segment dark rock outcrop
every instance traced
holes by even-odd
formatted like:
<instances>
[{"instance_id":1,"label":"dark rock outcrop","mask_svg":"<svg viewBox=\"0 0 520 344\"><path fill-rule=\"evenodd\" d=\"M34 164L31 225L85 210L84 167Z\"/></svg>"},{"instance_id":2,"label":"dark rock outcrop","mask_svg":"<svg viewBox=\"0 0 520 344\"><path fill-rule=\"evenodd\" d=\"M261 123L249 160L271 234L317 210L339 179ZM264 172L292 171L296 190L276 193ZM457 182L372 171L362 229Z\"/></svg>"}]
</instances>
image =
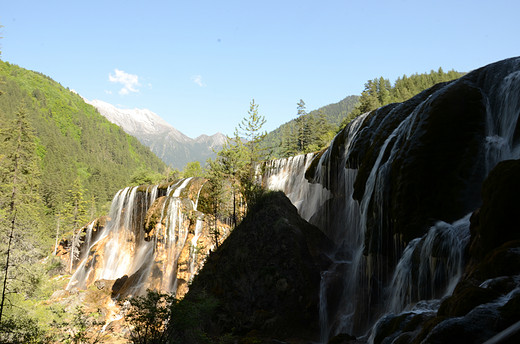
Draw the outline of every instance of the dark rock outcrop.
<instances>
[{"instance_id":1,"label":"dark rock outcrop","mask_svg":"<svg viewBox=\"0 0 520 344\"><path fill-rule=\"evenodd\" d=\"M330 262L319 253L327 249L329 244L325 236L315 227L300 218L295 208L281 191L263 195L240 225L234 230L220 248L209 256L203 270L196 276L184 301L188 302L200 299L201 295L216 299L219 305L212 317L212 323L206 330L214 335L230 333L240 336L251 336L284 340L297 338L304 339L315 338L319 335L318 302L320 279L320 272Z\"/></svg>"}]
</instances>

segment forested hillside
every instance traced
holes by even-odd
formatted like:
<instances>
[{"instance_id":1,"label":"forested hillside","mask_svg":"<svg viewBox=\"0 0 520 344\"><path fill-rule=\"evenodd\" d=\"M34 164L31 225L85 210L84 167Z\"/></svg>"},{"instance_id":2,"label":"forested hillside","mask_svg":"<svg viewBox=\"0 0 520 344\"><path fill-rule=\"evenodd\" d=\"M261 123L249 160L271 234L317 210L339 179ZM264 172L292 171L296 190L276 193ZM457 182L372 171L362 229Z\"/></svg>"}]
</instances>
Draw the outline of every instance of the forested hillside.
<instances>
[{"instance_id":1,"label":"forested hillside","mask_svg":"<svg viewBox=\"0 0 520 344\"><path fill-rule=\"evenodd\" d=\"M36 72L30 71L0 60L0 89L2 93L0 97L0 122L5 130L23 107L28 121L34 132L41 176L40 194L48 211L53 211L64 199L78 177L87 199L96 201L94 206L97 211L110 201L116 191L128 184L132 175L139 169L147 169L157 172L164 170L164 164L151 151L121 129L101 116L93 106L86 104L80 96L62 86L48 77Z\"/></svg>"},{"instance_id":2,"label":"forested hillside","mask_svg":"<svg viewBox=\"0 0 520 344\"><path fill-rule=\"evenodd\" d=\"M307 113L304 100L300 100L296 105L296 118L284 124L268 134L264 142L267 149L271 150L273 157L287 157L319 150L327 146L337 132L353 119L362 114L391 103L402 102L427 89L438 83L450 81L458 78L464 74L452 70L446 73L440 68L436 71L432 70L428 73L416 74L409 76L404 75L396 80L393 85L389 80L382 77L367 81L361 96L349 96L337 103L331 104Z\"/></svg>"},{"instance_id":3,"label":"forested hillside","mask_svg":"<svg viewBox=\"0 0 520 344\"><path fill-rule=\"evenodd\" d=\"M430 73L414 74L410 76L403 75L396 80L393 86L389 80L381 77L370 80L365 83L364 90L361 95L358 106L347 116L343 122L343 126L356 117L363 113L371 111L377 108L391 103L402 102L407 100L419 93L439 83L454 80L466 74L451 70L445 73L441 67L437 71L431 70Z\"/></svg>"},{"instance_id":4,"label":"forested hillside","mask_svg":"<svg viewBox=\"0 0 520 344\"><path fill-rule=\"evenodd\" d=\"M323 138L319 139L320 143L328 144L337 130L340 124L355 107L359 101L359 96L351 95L338 102L324 106L305 115L306 119L320 127L317 135L324 134ZM266 147L271 150L274 157L289 156L296 151L290 149L288 151L282 147L283 138L289 135L295 136L293 133L298 125L298 118L295 118L267 134L264 142ZM297 109L295 103L295 114L297 114ZM329 131L332 135L326 135Z\"/></svg>"},{"instance_id":5,"label":"forested hillside","mask_svg":"<svg viewBox=\"0 0 520 344\"><path fill-rule=\"evenodd\" d=\"M117 190L126 186L145 171L150 175L157 174L165 169L165 164L147 148L99 114L94 107L85 103L82 98L44 75L4 62L0 60L0 237L0 261L2 272L2 296L0 304L0 320L2 333L27 332L36 329L26 314L38 319L47 326L51 326L45 313L36 314L35 302L50 297L47 293L53 289L49 284L56 283L46 274L61 266L51 259L41 260L48 256L58 239L65 236L73 238L72 246L79 244L77 234L80 228L97 215L106 213L111 199ZM27 338L23 342L32 342Z\"/></svg>"}]
</instances>

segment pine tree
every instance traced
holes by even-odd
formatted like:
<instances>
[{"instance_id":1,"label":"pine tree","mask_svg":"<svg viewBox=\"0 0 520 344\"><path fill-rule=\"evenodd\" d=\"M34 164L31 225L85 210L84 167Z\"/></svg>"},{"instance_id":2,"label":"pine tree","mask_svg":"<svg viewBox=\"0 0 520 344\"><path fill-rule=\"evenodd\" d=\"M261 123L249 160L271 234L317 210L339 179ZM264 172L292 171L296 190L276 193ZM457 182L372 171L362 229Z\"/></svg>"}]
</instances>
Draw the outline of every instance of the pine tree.
<instances>
[{"instance_id":1,"label":"pine tree","mask_svg":"<svg viewBox=\"0 0 520 344\"><path fill-rule=\"evenodd\" d=\"M218 249L220 242L221 233L218 227L218 221L223 215L223 211L225 207L226 199L225 195L226 177L222 162L218 156L215 160L209 159L207 162L206 176L208 180L208 189L209 195L208 199L209 203L209 208L213 216L213 227L210 232L216 247Z\"/></svg>"},{"instance_id":2,"label":"pine tree","mask_svg":"<svg viewBox=\"0 0 520 344\"><path fill-rule=\"evenodd\" d=\"M243 118L235 132L235 140L233 148L237 151L238 157L242 156L244 160L242 168L239 170L239 174L241 193L246 199L246 203L251 204L253 203L259 191L259 187L255 181L256 166L258 162L266 158L266 153L261 143L267 134L262 128L266 121L264 116L259 115L258 110L258 106L252 99L247 117ZM241 137L246 139L245 143L242 142Z\"/></svg>"},{"instance_id":3,"label":"pine tree","mask_svg":"<svg viewBox=\"0 0 520 344\"><path fill-rule=\"evenodd\" d=\"M306 153L308 150L308 145L310 144L310 140L311 130L310 130L308 117L306 112L305 103L301 98L297 105L297 117L296 121L297 125L297 140L298 144L297 151L300 153Z\"/></svg>"},{"instance_id":4,"label":"pine tree","mask_svg":"<svg viewBox=\"0 0 520 344\"><path fill-rule=\"evenodd\" d=\"M0 164L1 171L0 208L2 217L1 228L2 241L7 243L5 261L3 268L4 275L0 305L0 323L2 319L7 292L9 288L8 283L11 277L19 271L13 271L14 266L13 261L17 259L14 247L22 247L17 244L25 241L30 246L28 239L37 227L38 209L35 204L39 204L37 190L39 179L38 157L36 153L35 137L31 126L27 118L25 108L21 107L16 114L13 122L7 124L1 132L1 150L5 154L1 157ZM28 258L20 258L23 260Z\"/></svg>"},{"instance_id":5,"label":"pine tree","mask_svg":"<svg viewBox=\"0 0 520 344\"><path fill-rule=\"evenodd\" d=\"M79 258L79 249L81 245L80 236L81 238L81 229L86 223L88 221L86 204L87 203L84 199L84 189L83 189L80 177L77 176L72 187L69 191L68 199L65 205L65 215L67 220L67 224L72 229L72 233L70 247L70 259L69 272L72 272L75 263Z\"/></svg>"},{"instance_id":6,"label":"pine tree","mask_svg":"<svg viewBox=\"0 0 520 344\"><path fill-rule=\"evenodd\" d=\"M327 119L325 113L321 110L314 114L309 114L310 131L311 133L310 142L308 146L308 152L317 151L325 147L329 144L333 137L334 133L333 127Z\"/></svg>"},{"instance_id":7,"label":"pine tree","mask_svg":"<svg viewBox=\"0 0 520 344\"><path fill-rule=\"evenodd\" d=\"M382 77L380 77L377 81L377 95L379 106L385 105L391 103L391 100L392 101L390 92L391 90L391 84L389 80Z\"/></svg>"},{"instance_id":8,"label":"pine tree","mask_svg":"<svg viewBox=\"0 0 520 344\"><path fill-rule=\"evenodd\" d=\"M286 125L282 127L282 132L281 157L288 157L296 155L298 151L298 138L296 132L295 126L291 122Z\"/></svg>"},{"instance_id":9,"label":"pine tree","mask_svg":"<svg viewBox=\"0 0 520 344\"><path fill-rule=\"evenodd\" d=\"M232 140L230 137L226 143L218 154L219 163L221 164L222 175L230 182L232 193L232 216L233 224L236 228L239 216L237 208L238 206L237 201L242 190L241 183L243 176L247 174L247 158L245 149L241 138L239 137L237 132L235 132L235 136Z\"/></svg>"},{"instance_id":10,"label":"pine tree","mask_svg":"<svg viewBox=\"0 0 520 344\"><path fill-rule=\"evenodd\" d=\"M264 116L259 115L258 110L258 106L253 99L250 103L250 107L248 113L248 117L243 118L237 129L235 131L235 137L242 137L246 139L245 146L250 164L259 161L265 157L265 152L261 145L262 140L264 139L267 133L261 129L266 122L266 121Z\"/></svg>"}]
</instances>

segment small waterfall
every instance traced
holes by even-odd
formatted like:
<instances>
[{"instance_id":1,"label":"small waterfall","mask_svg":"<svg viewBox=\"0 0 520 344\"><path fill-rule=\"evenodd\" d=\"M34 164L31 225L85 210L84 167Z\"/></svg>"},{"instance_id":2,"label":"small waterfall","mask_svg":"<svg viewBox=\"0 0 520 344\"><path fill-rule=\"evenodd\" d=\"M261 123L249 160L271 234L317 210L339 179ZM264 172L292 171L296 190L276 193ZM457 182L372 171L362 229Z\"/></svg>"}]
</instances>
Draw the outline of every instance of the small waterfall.
<instances>
[{"instance_id":1,"label":"small waterfall","mask_svg":"<svg viewBox=\"0 0 520 344\"><path fill-rule=\"evenodd\" d=\"M489 173L493 167L501 161L509 159L518 159L520 156L520 144L517 131L518 129L517 125L520 113L520 71L509 73L496 88L497 99L495 99L495 103L496 109L491 108L491 104L487 104L486 148L486 172Z\"/></svg>"},{"instance_id":2,"label":"small waterfall","mask_svg":"<svg viewBox=\"0 0 520 344\"><path fill-rule=\"evenodd\" d=\"M463 254L470 237L469 227L471 213L451 224L440 221L436 224L421 238L416 238L409 243L396 267L389 289L388 306L387 312L396 314L405 311L412 310L417 301L439 299L452 293L463 272L464 264Z\"/></svg>"},{"instance_id":3,"label":"small waterfall","mask_svg":"<svg viewBox=\"0 0 520 344\"><path fill-rule=\"evenodd\" d=\"M83 245L83 247L88 248L81 251L80 260L84 259L87 254L88 254L88 250L87 249L91 247L92 235L93 227L94 227L96 220L92 221L87 225L87 228Z\"/></svg>"},{"instance_id":4,"label":"small waterfall","mask_svg":"<svg viewBox=\"0 0 520 344\"><path fill-rule=\"evenodd\" d=\"M198 240L201 234L202 226L203 222L201 218L199 216L196 221L195 230L195 232L190 244L190 265L189 270L190 280L194 277L197 271L197 266L196 264L199 247L198 246Z\"/></svg>"},{"instance_id":5,"label":"small waterfall","mask_svg":"<svg viewBox=\"0 0 520 344\"><path fill-rule=\"evenodd\" d=\"M284 159L271 160L266 167L267 170L264 185L267 189L283 191L299 211L300 216L306 220L310 220L311 217L315 212L326 200L330 198L330 192L324 188L321 184L312 184L307 181L305 177L305 172L309 167L316 153L308 153Z\"/></svg>"}]
</instances>

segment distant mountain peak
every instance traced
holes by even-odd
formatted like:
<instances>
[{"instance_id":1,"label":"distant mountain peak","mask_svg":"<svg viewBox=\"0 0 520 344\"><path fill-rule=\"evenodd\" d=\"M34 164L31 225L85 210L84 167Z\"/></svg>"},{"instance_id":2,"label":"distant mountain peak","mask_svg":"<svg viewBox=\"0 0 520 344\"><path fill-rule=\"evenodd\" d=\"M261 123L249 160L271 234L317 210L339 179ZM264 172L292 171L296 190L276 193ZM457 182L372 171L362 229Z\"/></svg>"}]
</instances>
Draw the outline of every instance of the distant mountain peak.
<instances>
[{"instance_id":1,"label":"distant mountain peak","mask_svg":"<svg viewBox=\"0 0 520 344\"><path fill-rule=\"evenodd\" d=\"M226 141L226 136L220 132L210 136L206 135L201 135L195 139L190 138L175 128L155 113L147 109L121 109L109 103L99 100L94 100L90 101L85 99L86 102L92 105L97 109L99 113L131 135L136 137L140 142L147 146L159 157L166 163L176 168L182 169L188 162L198 161L203 165L207 159L215 156L214 150L216 151L220 149Z\"/></svg>"}]
</instances>

